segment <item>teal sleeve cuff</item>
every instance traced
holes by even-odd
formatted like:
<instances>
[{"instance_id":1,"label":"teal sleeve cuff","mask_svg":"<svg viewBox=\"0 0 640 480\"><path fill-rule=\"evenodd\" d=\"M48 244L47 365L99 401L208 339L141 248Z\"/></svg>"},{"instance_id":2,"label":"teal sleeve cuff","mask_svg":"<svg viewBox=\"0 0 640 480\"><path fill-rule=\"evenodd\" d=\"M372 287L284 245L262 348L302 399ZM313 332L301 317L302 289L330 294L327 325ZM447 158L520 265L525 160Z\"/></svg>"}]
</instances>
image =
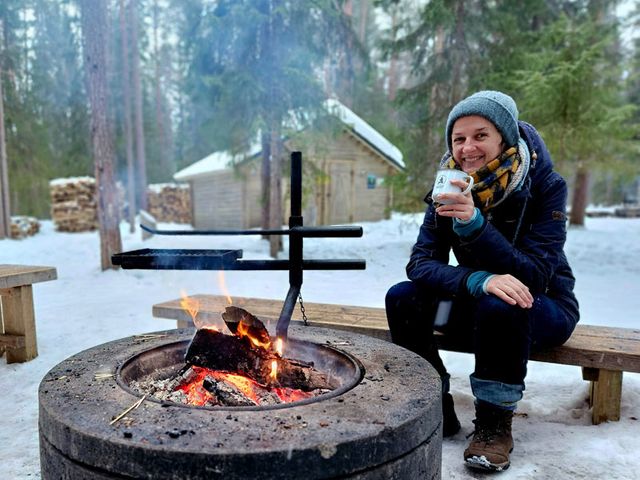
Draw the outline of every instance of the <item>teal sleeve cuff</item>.
<instances>
[{"instance_id":1,"label":"teal sleeve cuff","mask_svg":"<svg viewBox=\"0 0 640 480\"><path fill-rule=\"evenodd\" d=\"M481 229L484 222L484 218L477 206L474 211L474 214L470 220L466 222L454 218L453 225L453 230L459 237L464 238L470 237L479 230Z\"/></svg>"},{"instance_id":2,"label":"teal sleeve cuff","mask_svg":"<svg viewBox=\"0 0 640 480\"><path fill-rule=\"evenodd\" d=\"M476 271L469 275L466 283L467 289L471 295L475 297L479 297L486 292L486 283L493 275L492 273L484 271Z\"/></svg>"}]
</instances>

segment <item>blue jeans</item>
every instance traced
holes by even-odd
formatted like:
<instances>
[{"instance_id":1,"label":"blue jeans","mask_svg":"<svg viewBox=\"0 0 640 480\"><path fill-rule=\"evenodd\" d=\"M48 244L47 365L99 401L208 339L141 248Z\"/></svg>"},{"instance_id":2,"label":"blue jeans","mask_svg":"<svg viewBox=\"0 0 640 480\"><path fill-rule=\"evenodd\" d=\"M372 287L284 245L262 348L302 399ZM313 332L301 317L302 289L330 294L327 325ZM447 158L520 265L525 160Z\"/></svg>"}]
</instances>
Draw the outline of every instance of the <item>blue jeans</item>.
<instances>
[{"instance_id":1,"label":"blue jeans","mask_svg":"<svg viewBox=\"0 0 640 480\"><path fill-rule=\"evenodd\" d=\"M562 345L570 336L577 322L553 300L545 295L536 295L532 309L525 309L510 305L493 295L483 295L478 298L467 296L451 299L440 297L409 280L395 285L388 292L386 298L386 313L393 342L419 354L433 365L443 379L443 390L447 391L449 376L434 342L433 333L436 310L441 300L454 300L445 326L435 327L446 334L452 336L475 355L475 370L471 376L472 391L477 399L505 408L513 409L522 396L530 351L534 349Z\"/></svg>"}]
</instances>

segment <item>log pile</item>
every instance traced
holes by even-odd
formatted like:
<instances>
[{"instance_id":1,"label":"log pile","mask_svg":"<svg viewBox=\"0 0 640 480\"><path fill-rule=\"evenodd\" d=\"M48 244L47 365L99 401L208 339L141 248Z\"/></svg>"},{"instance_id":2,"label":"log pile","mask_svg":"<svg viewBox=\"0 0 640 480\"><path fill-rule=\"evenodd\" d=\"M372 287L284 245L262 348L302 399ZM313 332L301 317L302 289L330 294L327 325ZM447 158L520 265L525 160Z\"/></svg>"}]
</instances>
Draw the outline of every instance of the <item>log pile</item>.
<instances>
[{"instance_id":1,"label":"log pile","mask_svg":"<svg viewBox=\"0 0 640 480\"><path fill-rule=\"evenodd\" d=\"M81 232L94 230L98 227L97 222L97 207L95 197L95 180L90 177L75 177L71 178L57 179L50 181L51 214L56 230L64 232Z\"/></svg>"},{"instance_id":2,"label":"log pile","mask_svg":"<svg viewBox=\"0 0 640 480\"><path fill-rule=\"evenodd\" d=\"M184 184L155 184L149 186L147 190L148 211L158 222L191 223L191 199L189 186Z\"/></svg>"},{"instance_id":3,"label":"log pile","mask_svg":"<svg viewBox=\"0 0 640 480\"><path fill-rule=\"evenodd\" d=\"M40 228L40 224L38 220L34 217L22 216L11 216L11 238L15 239L19 239L34 235L39 232Z\"/></svg>"}]
</instances>

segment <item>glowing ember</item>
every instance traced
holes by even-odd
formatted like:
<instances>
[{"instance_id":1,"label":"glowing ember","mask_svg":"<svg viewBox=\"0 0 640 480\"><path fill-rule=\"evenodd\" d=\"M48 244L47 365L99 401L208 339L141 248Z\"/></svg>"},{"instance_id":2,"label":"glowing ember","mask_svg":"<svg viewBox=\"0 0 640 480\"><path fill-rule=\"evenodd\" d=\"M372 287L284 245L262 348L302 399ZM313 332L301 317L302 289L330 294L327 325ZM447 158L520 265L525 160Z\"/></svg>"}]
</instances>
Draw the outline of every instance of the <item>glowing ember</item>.
<instances>
[{"instance_id":1,"label":"glowing ember","mask_svg":"<svg viewBox=\"0 0 640 480\"><path fill-rule=\"evenodd\" d=\"M214 406L218 403L215 398L203 385L208 377L233 385L243 396L257 406L281 403L289 403L316 396L319 392L305 392L298 389L278 387L270 388L242 375L219 371L193 366L193 373L187 380L176 387L175 391L183 392L185 396L184 403L195 406ZM277 372L277 364L275 367Z\"/></svg>"}]
</instances>

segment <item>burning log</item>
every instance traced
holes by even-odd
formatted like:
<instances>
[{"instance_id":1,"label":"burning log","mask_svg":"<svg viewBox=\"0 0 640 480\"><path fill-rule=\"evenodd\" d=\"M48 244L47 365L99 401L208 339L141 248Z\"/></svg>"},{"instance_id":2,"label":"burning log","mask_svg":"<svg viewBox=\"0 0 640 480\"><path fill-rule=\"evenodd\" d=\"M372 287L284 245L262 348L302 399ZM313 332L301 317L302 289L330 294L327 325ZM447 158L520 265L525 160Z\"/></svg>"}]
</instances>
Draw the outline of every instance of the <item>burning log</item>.
<instances>
[{"instance_id":1,"label":"burning log","mask_svg":"<svg viewBox=\"0 0 640 480\"><path fill-rule=\"evenodd\" d=\"M262 385L299 389L307 392L318 389L332 390L338 387L326 375L314 369L313 365L299 360L284 358L271 349L271 340L262 322L248 312L236 307L228 307L223 316L230 329L236 335L226 335L216 330L203 328L197 331L192 340L185 355L186 365L193 365L210 369L243 374ZM255 337L248 332L254 333Z\"/></svg>"},{"instance_id":2,"label":"burning log","mask_svg":"<svg viewBox=\"0 0 640 480\"><path fill-rule=\"evenodd\" d=\"M239 388L229 382L223 380L219 380L211 376L207 376L204 380L202 384L205 390L209 392L218 400L220 404L228 406L254 406L257 404L245 395Z\"/></svg>"},{"instance_id":3,"label":"burning log","mask_svg":"<svg viewBox=\"0 0 640 480\"><path fill-rule=\"evenodd\" d=\"M242 336L248 336L256 341L252 342L258 346L262 345L267 346L272 342L270 336L265 326L259 319L249 312L241 308L233 306L228 306L222 314L222 317L230 331L235 335Z\"/></svg>"}]
</instances>

